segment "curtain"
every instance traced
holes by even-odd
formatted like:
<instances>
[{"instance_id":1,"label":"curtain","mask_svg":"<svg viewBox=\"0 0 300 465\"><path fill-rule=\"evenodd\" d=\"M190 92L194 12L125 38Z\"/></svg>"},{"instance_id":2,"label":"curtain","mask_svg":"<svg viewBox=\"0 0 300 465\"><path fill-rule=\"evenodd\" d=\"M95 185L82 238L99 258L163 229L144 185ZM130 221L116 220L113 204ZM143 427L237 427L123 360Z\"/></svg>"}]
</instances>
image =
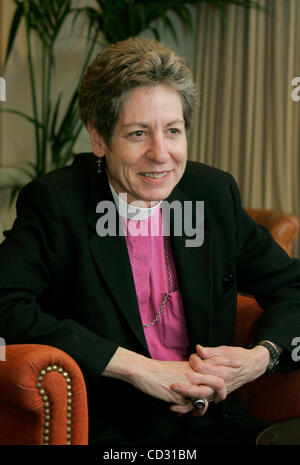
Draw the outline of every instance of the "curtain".
<instances>
[{"instance_id":1,"label":"curtain","mask_svg":"<svg viewBox=\"0 0 300 465\"><path fill-rule=\"evenodd\" d=\"M260 0L268 11L249 10L233 5L226 7L227 25L223 24L215 10L205 3L198 9L197 38L194 69L200 104L195 114L194 125L190 135L189 148L189 159L203 162L230 172L238 182L244 206L255 208L272 208L292 213L300 218L300 103L292 99L292 79L300 75L300 0ZM296 240L293 256L300 256L300 241Z\"/></svg>"}]
</instances>

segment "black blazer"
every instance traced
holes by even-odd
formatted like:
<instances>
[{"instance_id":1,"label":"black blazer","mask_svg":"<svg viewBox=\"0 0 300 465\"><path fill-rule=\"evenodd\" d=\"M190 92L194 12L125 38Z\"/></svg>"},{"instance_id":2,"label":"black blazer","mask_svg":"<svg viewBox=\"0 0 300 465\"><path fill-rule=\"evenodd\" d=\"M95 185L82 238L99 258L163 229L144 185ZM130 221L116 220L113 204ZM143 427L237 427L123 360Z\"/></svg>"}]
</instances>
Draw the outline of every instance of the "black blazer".
<instances>
[{"instance_id":1,"label":"black blazer","mask_svg":"<svg viewBox=\"0 0 300 465\"><path fill-rule=\"evenodd\" d=\"M100 376L119 345L150 357L142 327L125 238L121 236L101 237L96 234L97 213L95 208L100 200L113 200L105 172L98 174L95 158L92 154L81 154L76 157L72 165L47 174L23 187L17 202L17 218L11 230L5 233L6 238L0 247L0 336L5 338L7 344L24 343L39 343L55 346L70 354L81 367L87 383L90 419L90 440L126 437L133 441L161 437L177 427L181 420L173 413L169 412L169 405L143 394L127 383ZM237 185L230 174L200 163L188 162L185 174L167 201L203 200L205 207L205 232L203 245L197 248L185 246L186 237L170 236L185 312L192 352L197 342L209 346L233 344L236 310L237 291L254 294L259 303L265 310L257 329L256 340L268 339L289 350L293 350L292 339L300 334L300 261L289 257L273 240L269 232L255 223L242 209Z\"/></svg>"}]
</instances>

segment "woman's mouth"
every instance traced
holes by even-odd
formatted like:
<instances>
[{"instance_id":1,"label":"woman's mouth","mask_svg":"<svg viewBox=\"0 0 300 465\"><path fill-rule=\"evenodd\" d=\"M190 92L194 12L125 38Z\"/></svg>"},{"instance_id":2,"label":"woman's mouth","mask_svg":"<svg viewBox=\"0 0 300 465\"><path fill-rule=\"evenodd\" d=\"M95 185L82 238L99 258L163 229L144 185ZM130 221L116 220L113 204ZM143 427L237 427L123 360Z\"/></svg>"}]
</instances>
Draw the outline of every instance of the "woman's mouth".
<instances>
[{"instance_id":1,"label":"woman's mouth","mask_svg":"<svg viewBox=\"0 0 300 465\"><path fill-rule=\"evenodd\" d=\"M161 180L165 178L166 178L169 173L169 171L165 171L161 172L143 172L137 173L140 175L150 180Z\"/></svg>"},{"instance_id":2,"label":"woman's mouth","mask_svg":"<svg viewBox=\"0 0 300 465\"><path fill-rule=\"evenodd\" d=\"M171 171L163 171L161 172L142 172L138 173L142 178L145 182L157 184L162 183L167 179Z\"/></svg>"}]
</instances>

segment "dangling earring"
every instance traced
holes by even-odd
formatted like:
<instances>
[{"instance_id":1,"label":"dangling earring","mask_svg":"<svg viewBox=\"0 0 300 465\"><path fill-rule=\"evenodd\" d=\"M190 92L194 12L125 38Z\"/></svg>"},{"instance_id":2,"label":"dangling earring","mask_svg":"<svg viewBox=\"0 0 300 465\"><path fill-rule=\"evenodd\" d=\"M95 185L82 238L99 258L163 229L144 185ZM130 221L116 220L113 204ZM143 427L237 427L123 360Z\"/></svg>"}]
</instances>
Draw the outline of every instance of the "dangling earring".
<instances>
[{"instance_id":1,"label":"dangling earring","mask_svg":"<svg viewBox=\"0 0 300 465\"><path fill-rule=\"evenodd\" d=\"M101 173L101 167L102 159L100 158L98 158L97 161L98 168L97 173Z\"/></svg>"}]
</instances>

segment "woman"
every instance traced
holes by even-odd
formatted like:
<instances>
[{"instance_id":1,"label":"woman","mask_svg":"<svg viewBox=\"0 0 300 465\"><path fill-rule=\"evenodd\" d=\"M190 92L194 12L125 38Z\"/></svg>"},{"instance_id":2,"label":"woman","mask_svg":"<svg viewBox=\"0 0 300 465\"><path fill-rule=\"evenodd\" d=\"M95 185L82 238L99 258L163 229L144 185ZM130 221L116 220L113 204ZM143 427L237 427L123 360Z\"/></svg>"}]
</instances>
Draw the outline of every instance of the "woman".
<instances>
[{"instance_id":1,"label":"woman","mask_svg":"<svg viewBox=\"0 0 300 465\"><path fill-rule=\"evenodd\" d=\"M300 329L299 313L293 309L300 301L299 284L300 262L291 260L273 241L270 235L251 220L241 208L237 186L229 174L197 163L187 163L187 146L186 133L190 126L195 100L195 88L190 70L185 61L166 46L153 40L134 38L106 48L90 66L82 82L79 101L80 115L89 132L93 154L80 154L70 166L45 175L22 190L17 203L17 220L1 246L0 259L7 270L0 277L0 322L3 335L8 343L36 342L56 346L67 352L78 362L85 376L88 391L91 444L166 444L252 443L263 426L248 419L228 394L243 384L261 376L270 364L270 353L264 345L257 345L251 349L232 347L233 341L237 290L254 294L266 310L257 332L256 342L267 339L278 353L291 348L289 327ZM170 220L170 236L165 235L162 202L178 202L173 217L189 206L190 221L197 213L195 206L200 199L205 205L204 241L201 247L186 247L186 229L176 234L176 225ZM115 217L112 206L116 205L118 212ZM278 301L285 302L279 309Z\"/></svg>"}]
</instances>

